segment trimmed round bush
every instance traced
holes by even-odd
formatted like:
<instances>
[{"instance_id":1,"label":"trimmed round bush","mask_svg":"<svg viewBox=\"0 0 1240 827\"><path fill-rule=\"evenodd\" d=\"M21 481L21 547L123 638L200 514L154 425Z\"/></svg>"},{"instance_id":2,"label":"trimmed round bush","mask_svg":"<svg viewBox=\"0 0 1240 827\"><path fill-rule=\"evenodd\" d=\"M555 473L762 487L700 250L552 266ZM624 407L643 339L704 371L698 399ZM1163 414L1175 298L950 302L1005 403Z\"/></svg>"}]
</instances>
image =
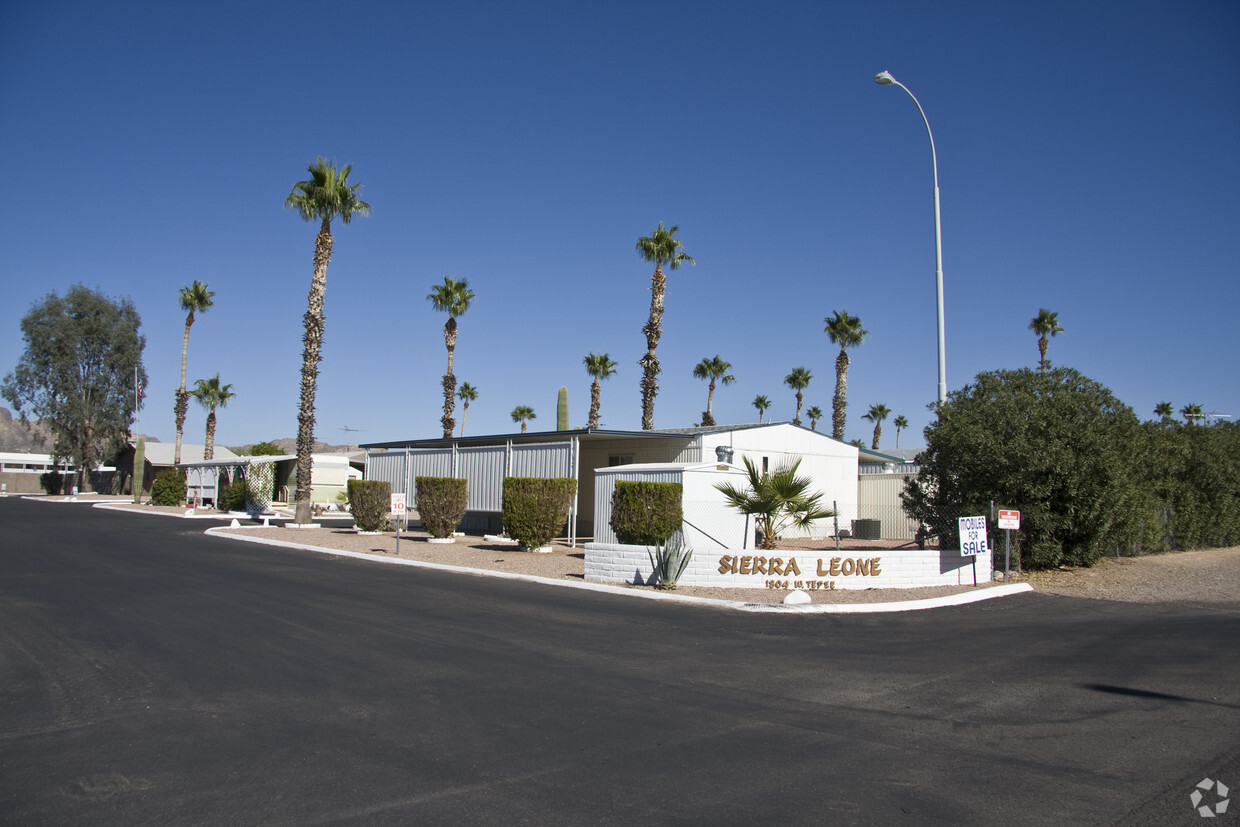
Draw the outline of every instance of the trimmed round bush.
<instances>
[{"instance_id":1,"label":"trimmed round bush","mask_svg":"<svg viewBox=\"0 0 1240 827\"><path fill-rule=\"evenodd\" d=\"M166 468L158 473L152 485L151 502L158 506L178 506L186 499L187 487L185 478L182 472L173 468Z\"/></svg>"},{"instance_id":2,"label":"trimmed round bush","mask_svg":"<svg viewBox=\"0 0 1240 827\"><path fill-rule=\"evenodd\" d=\"M352 515L359 530L375 532L385 530L387 526L387 518L391 505L390 497L391 485L388 481L366 480L351 480L347 481L347 489Z\"/></svg>"},{"instance_id":3,"label":"trimmed round bush","mask_svg":"<svg viewBox=\"0 0 1240 827\"><path fill-rule=\"evenodd\" d=\"M437 538L450 538L459 526L466 512L468 499L467 480L460 478L448 478L419 476L415 478L416 490L416 507L424 527L431 536Z\"/></svg>"},{"instance_id":4,"label":"trimmed round bush","mask_svg":"<svg viewBox=\"0 0 1240 827\"><path fill-rule=\"evenodd\" d=\"M64 489L64 481L63 477L59 472L53 471L49 471L41 474L39 479L41 488L49 495L58 495L62 493Z\"/></svg>"},{"instance_id":5,"label":"trimmed round bush","mask_svg":"<svg viewBox=\"0 0 1240 827\"><path fill-rule=\"evenodd\" d=\"M548 545L565 526L576 490L576 480L571 478L546 478L506 477L503 481L502 519L505 532L526 548L533 549Z\"/></svg>"},{"instance_id":6,"label":"trimmed round bush","mask_svg":"<svg viewBox=\"0 0 1240 827\"><path fill-rule=\"evenodd\" d=\"M245 508L247 496L247 488L245 480L238 478L221 489L219 497L218 508L225 511L240 511Z\"/></svg>"},{"instance_id":7,"label":"trimmed round bush","mask_svg":"<svg viewBox=\"0 0 1240 827\"><path fill-rule=\"evenodd\" d=\"M612 498L612 512L609 524L615 532L618 542L625 544L650 546L664 543L681 528L683 521L683 484L645 481L631 481L617 480Z\"/></svg>"}]
</instances>

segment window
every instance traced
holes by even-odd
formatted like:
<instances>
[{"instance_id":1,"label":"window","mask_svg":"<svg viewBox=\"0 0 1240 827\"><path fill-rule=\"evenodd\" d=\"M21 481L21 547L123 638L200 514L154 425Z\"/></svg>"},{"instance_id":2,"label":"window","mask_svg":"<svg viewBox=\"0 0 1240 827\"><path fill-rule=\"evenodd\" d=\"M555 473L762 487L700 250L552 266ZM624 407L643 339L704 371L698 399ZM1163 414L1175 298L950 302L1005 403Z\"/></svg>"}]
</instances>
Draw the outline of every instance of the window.
<instances>
[{"instance_id":1,"label":"window","mask_svg":"<svg viewBox=\"0 0 1240 827\"><path fill-rule=\"evenodd\" d=\"M608 467L613 467L631 464L634 464L634 455L630 454L625 455L609 455L608 460Z\"/></svg>"}]
</instances>

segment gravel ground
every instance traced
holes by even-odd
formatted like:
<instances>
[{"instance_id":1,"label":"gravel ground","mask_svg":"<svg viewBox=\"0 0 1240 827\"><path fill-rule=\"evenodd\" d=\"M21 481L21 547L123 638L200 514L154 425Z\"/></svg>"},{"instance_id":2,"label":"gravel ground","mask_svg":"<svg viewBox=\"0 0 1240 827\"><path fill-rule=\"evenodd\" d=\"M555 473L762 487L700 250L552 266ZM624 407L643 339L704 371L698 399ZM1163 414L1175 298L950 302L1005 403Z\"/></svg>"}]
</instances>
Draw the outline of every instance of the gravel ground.
<instances>
[{"instance_id":1,"label":"gravel ground","mask_svg":"<svg viewBox=\"0 0 1240 827\"><path fill-rule=\"evenodd\" d=\"M1240 547L1102 560L1092 568L1067 568L1014 575L1011 582L1025 582L1044 593L1115 601L1213 606L1230 605L1240 609ZM502 571L565 580L584 581L584 550L557 543L549 553L522 552L512 545L466 535L450 545L430 544L424 531L402 532L398 554L395 534L361 535L344 521L326 521L318 529L264 528L242 517L242 528L221 530L221 534L237 534L391 558L395 557L474 569ZM1002 580L980 586L822 591L809 593L814 603L856 603L902 601L949 595L1000 584ZM777 590L680 587L679 594L753 603L779 603L788 592ZM131 505L116 498L108 506L183 517L186 509ZM782 545L803 550L834 549L834 542L804 541ZM840 547L851 549L892 547L884 542L853 541ZM222 518L220 513L208 508L196 516ZM651 587L629 586L642 591ZM99 497L96 502L112 499Z\"/></svg>"}]
</instances>

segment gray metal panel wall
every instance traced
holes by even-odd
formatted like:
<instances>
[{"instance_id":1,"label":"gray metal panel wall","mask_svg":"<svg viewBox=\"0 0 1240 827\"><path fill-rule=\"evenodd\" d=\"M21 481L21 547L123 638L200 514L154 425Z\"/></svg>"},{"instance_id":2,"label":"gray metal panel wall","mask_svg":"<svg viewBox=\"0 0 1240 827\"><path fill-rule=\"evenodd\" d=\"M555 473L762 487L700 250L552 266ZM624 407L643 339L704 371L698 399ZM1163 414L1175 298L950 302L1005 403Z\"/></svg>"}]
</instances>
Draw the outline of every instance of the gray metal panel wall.
<instances>
[{"instance_id":1,"label":"gray metal panel wall","mask_svg":"<svg viewBox=\"0 0 1240 827\"><path fill-rule=\"evenodd\" d=\"M568 442L521 445L513 445L512 468L511 476L553 478L569 478L574 476L572 470L572 445Z\"/></svg>"},{"instance_id":2,"label":"gray metal panel wall","mask_svg":"<svg viewBox=\"0 0 1240 827\"><path fill-rule=\"evenodd\" d=\"M401 451L388 453L372 453L368 455L368 462L367 469L368 479L389 482L392 493L405 493L406 476L405 471L405 453Z\"/></svg>"},{"instance_id":3,"label":"gray metal panel wall","mask_svg":"<svg viewBox=\"0 0 1240 827\"><path fill-rule=\"evenodd\" d=\"M456 476L468 480L468 510L500 512L502 507L502 480L505 475L506 451L505 446L485 446L458 449L457 457L458 463Z\"/></svg>"}]
</instances>

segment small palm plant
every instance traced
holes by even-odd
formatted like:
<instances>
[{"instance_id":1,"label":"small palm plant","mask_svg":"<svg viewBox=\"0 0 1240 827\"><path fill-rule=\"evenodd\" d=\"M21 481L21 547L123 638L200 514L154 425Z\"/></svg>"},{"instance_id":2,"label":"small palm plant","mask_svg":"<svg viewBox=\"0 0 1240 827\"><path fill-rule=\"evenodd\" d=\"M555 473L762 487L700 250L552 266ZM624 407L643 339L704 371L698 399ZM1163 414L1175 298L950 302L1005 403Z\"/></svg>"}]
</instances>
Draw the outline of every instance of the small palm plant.
<instances>
[{"instance_id":1,"label":"small palm plant","mask_svg":"<svg viewBox=\"0 0 1240 827\"><path fill-rule=\"evenodd\" d=\"M1197 420L1204 418L1204 413L1201 405L1197 403L1188 403L1179 411L1188 425L1193 425L1197 423Z\"/></svg>"},{"instance_id":2,"label":"small palm plant","mask_svg":"<svg viewBox=\"0 0 1240 827\"><path fill-rule=\"evenodd\" d=\"M787 386L795 391L796 399L796 412L792 424L797 426L801 425L800 415L803 401L803 391L811 381L812 375L809 369L802 367L797 367L783 380Z\"/></svg>"},{"instance_id":3,"label":"small palm plant","mask_svg":"<svg viewBox=\"0 0 1240 827\"><path fill-rule=\"evenodd\" d=\"M213 460L214 437L216 426L216 409L225 407L228 401L237 395L232 390L232 384L221 385L218 372L213 378L197 380L194 390L188 393L209 411L206 423L206 429L203 460Z\"/></svg>"},{"instance_id":4,"label":"small palm plant","mask_svg":"<svg viewBox=\"0 0 1240 827\"><path fill-rule=\"evenodd\" d=\"M478 398L478 392L476 388L467 382L461 384L456 396L462 400L462 409L461 436L464 437L465 424L470 403Z\"/></svg>"},{"instance_id":5,"label":"small palm plant","mask_svg":"<svg viewBox=\"0 0 1240 827\"><path fill-rule=\"evenodd\" d=\"M716 424L712 414L713 398L717 381L726 386L735 383L735 377L729 373L732 367L731 363L724 361L718 354L712 358L704 358L693 370L693 377L701 379L709 379L707 408L703 413L701 426L712 426Z\"/></svg>"},{"instance_id":6,"label":"small palm plant","mask_svg":"<svg viewBox=\"0 0 1240 827\"><path fill-rule=\"evenodd\" d=\"M522 405L515 407L511 413L512 421L515 423L519 422L521 426L521 433L526 433L527 427L527 420L536 418L535 410L531 407Z\"/></svg>"},{"instance_id":7,"label":"small palm plant","mask_svg":"<svg viewBox=\"0 0 1240 827\"><path fill-rule=\"evenodd\" d=\"M1154 414L1160 418L1160 424L1164 426L1173 423L1174 409L1170 402L1164 401L1157 404L1154 409Z\"/></svg>"},{"instance_id":8,"label":"small palm plant","mask_svg":"<svg viewBox=\"0 0 1240 827\"><path fill-rule=\"evenodd\" d=\"M823 411L817 406L811 406L806 412L806 416L811 420L811 430L817 431L816 430L817 421L824 417Z\"/></svg>"},{"instance_id":9,"label":"small palm plant","mask_svg":"<svg viewBox=\"0 0 1240 827\"><path fill-rule=\"evenodd\" d=\"M608 378L616 373L617 363L611 359L608 353L598 355L590 353L583 359L587 374L594 378L591 387L591 404L587 426L590 429L597 429L599 425L599 415L601 404L601 391L600 380Z\"/></svg>"},{"instance_id":10,"label":"small palm plant","mask_svg":"<svg viewBox=\"0 0 1240 827\"><path fill-rule=\"evenodd\" d=\"M879 403L871 406L867 414L863 415L863 418L875 424L871 449L878 450L881 437L882 427L882 422L890 415L891 411L883 404Z\"/></svg>"},{"instance_id":11,"label":"small palm plant","mask_svg":"<svg viewBox=\"0 0 1240 827\"><path fill-rule=\"evenodd\" d=\"M893 424L896 429L896 449L899 449L900 434L903 429L907 429L909 425L907 418L903 415L899 415L893 420Z\"/></svg>"},{"instance_id":12,"label":"small palm plant","mask_svg":"<svg viewBox=\"0 0 1240 827\"><path fill-rule=\"evenodd\" d=\"M768 397L764 395L756 395L752 404L759 412L760 417L759 422L762 422L765 411L771 407L771 403Z\"/></svg>"},{"instance_id":13,"label":"small palm plant","mask_svg":"<svg viewBox=\"0 0 1240 827\"><path fill-rule=\"evenodd\" d=\"M728 483L720 483L715 486L726 498L728 505L747 515L753 515L761 537L760 548L774 550L776 541L785 529L791 527L806 529L815 521L835 516L835 512L822 506L822 493L809 493L812 482L808 477L797 476L800 460L786 462L772 473L761 471L749 457L744 457L744 463L748 477L748 487L744 488Z\"/></svg>"}]
</instances>

